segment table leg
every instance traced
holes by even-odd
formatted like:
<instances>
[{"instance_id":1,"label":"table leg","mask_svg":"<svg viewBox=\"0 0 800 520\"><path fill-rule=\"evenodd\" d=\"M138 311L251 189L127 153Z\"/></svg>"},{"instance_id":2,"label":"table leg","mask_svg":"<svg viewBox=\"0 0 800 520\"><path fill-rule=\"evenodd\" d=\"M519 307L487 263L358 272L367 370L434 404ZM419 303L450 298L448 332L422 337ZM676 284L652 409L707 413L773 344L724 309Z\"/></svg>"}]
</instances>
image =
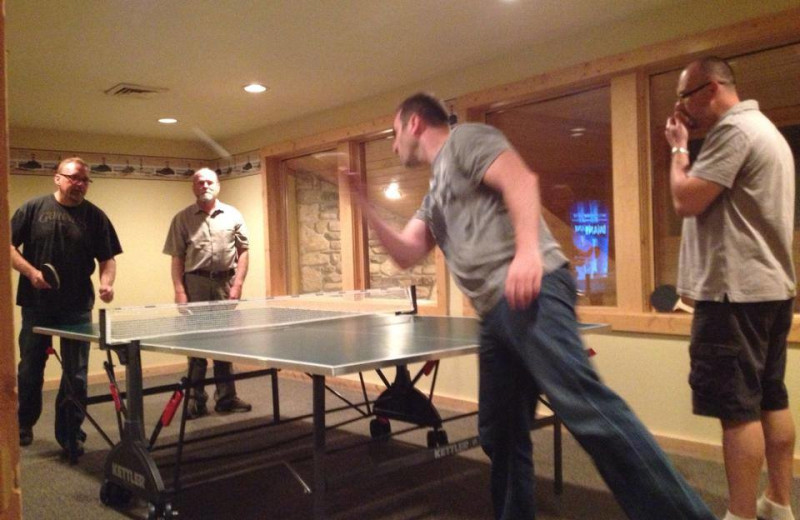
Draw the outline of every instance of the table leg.
<instances>
[{"instance_id":1,"label":"table leg","mask_svg":"<svg viewBox=\"0 0 800 520\"><path fill-rule=\"evenodd\" d=\"M313 375L313 431L314 451L313 455L314 469L313 510L313 518L317 520L325 519L325 495L326 489L325 466L325 397L325 376Z\"/></svg>"}]
</instances>

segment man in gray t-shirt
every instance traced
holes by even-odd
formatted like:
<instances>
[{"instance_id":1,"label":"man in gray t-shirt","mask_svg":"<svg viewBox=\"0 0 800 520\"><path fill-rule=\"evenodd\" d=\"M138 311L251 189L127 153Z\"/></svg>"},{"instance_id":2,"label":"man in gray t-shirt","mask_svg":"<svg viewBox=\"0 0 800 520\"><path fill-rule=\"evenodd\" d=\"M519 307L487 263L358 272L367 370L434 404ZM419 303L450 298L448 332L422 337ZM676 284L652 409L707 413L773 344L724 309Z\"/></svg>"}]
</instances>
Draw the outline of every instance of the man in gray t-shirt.
<instances>
[{"instance_id":1,"label":"man in gray t-shirt","mask_svg":"<svg viewBox=\"0 0 800 520\"><path fill-rule=\"evenodd\" d=\"M791 148L776 127L760 112L756 101L739 101L733 72L726 62L714 57L693 62L680 74L675 114L667 121L665 136L672 148L670 183L674 209L684 219L679 264L678 291L696 301L690 348L693 413L721 419L730 498L726 520L763 518L792 519L790 499L795 431L785 386L786 342L792 319L796 282L791 252L794 218L795 172ZM707 131L699 156L690 164L687 127ZM757 500L760 471L766 457L769 478L765 493Z\"/></svg>"},{"instance_id":2,"label":"man in gray t-shirt","mask_svg":"<svg viewBox=\"0 0 800 520\"><path fill-rule=\"evenodd\" d=\"M401 267L408 267L422 259L437 244L441 247L453 276L481 316L479 412L480 443L491 460L491 494L496 518L505 520L535 518L530 420L538 393L545 393L552 408L588 452L629 518L646 520L715 518L670 464L649 433L620 398L600 381L587 357L579 335L574 309L576 290L566 259L541 218L538 179L498 130L481 124L463 124L450 131L447 112L439 101L426 94L418 94L401 103L394 121L394 151L407 167L430 163L433 173L430 189L417 213L400 233L387 226L368 203L357 174L348 175L352 191L385 249Z\"/></svg>"}]
</instances>

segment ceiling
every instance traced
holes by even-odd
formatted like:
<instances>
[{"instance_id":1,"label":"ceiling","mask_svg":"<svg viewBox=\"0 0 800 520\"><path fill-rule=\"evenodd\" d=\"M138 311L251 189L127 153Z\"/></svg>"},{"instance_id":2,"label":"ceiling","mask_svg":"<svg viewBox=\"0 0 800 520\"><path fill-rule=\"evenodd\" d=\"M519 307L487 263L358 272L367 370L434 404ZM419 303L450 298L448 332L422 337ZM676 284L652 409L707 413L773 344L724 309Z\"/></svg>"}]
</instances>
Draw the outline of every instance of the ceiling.
<instances>
[{"instance_id":1,"label":"ceiling","mask_svg":"<svg viewBox=\"0 0 800 520\"><path fill-rule=\"evenodd\" d=\"M87 0L66 2L50 0L6 0L6 15L9 127L20 128L186 140L226 140L271 125L372 97L529 47L539 42L565 37L675 0L195 0L186 3L151 0ZM168 89L165 93L146 99L107 96L104 92L120 82ZM245 93L241 87L256 80L270 88L259 96ZM167 116L179 119L176 125L160 125L155 120Z\"/></svg>"}]
</instances>

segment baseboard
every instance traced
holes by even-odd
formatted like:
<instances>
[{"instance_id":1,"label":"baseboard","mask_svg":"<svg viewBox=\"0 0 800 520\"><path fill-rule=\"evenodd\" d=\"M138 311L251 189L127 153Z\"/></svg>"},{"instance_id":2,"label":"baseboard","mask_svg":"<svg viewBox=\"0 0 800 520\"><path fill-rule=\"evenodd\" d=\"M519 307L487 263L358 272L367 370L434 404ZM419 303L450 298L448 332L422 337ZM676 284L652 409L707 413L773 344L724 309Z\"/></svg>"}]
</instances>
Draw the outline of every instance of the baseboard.
<instances>
[{"instance_id":1,"label":"baseboard","mask_svg":"<svg viewBox=\"0 0 800 520\"><path fill-rule=\"evenodd\" d=\"M723 463L722 445L718 443L709 443L686 438L664 435L655 432L651 432L658 443L665 452L701 460ZM476 412L478 407L476 402L462 399L436 395L435 402L443 408L460 413ZM148 367L143 369L143 378L174 374L177 381L185 372L187 367L186 362ZM350 390L361 391L361 385L359 381L338 377L328 377L325 382L332 387ZM281 370L278 377L299 381L308 381L308 377L305 373L289 370ZM369 382L365 382L366 390L370 396L375 397L384 389L383 385ZM106 383L108 379L105 373L91 373L89 377L89 384ZM59 379L45 380L44 389L49 390L58 389ZM252 370L263 369L263 366L237 365L236 370L241 372ZM795 474L800 474L800 458L794 457L793 468ZM124 370L118 370L116 376L118 381L125 380Z\"/></svg>"}]
</instances>

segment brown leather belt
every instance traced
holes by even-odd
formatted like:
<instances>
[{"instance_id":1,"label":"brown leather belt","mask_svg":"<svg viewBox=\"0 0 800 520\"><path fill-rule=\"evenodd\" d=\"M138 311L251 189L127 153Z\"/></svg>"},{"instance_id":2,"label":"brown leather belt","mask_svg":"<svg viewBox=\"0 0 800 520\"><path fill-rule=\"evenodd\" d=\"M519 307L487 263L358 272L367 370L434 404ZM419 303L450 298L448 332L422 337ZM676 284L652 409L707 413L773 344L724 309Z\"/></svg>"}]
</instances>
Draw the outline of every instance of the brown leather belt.
<instances>
[{"instance_id":1,"label":"brown leather belt","mask_svg":"<svg viewBox=\"0 0 800 520\"><path fill-rule=\"evenodd\" d=\"M234 268L230 268L232 269L221 271L195 270L184 274L194 275L212 279L216 279L227 278L234 276L236 272Z\"/></svg>"}]
</instances>

